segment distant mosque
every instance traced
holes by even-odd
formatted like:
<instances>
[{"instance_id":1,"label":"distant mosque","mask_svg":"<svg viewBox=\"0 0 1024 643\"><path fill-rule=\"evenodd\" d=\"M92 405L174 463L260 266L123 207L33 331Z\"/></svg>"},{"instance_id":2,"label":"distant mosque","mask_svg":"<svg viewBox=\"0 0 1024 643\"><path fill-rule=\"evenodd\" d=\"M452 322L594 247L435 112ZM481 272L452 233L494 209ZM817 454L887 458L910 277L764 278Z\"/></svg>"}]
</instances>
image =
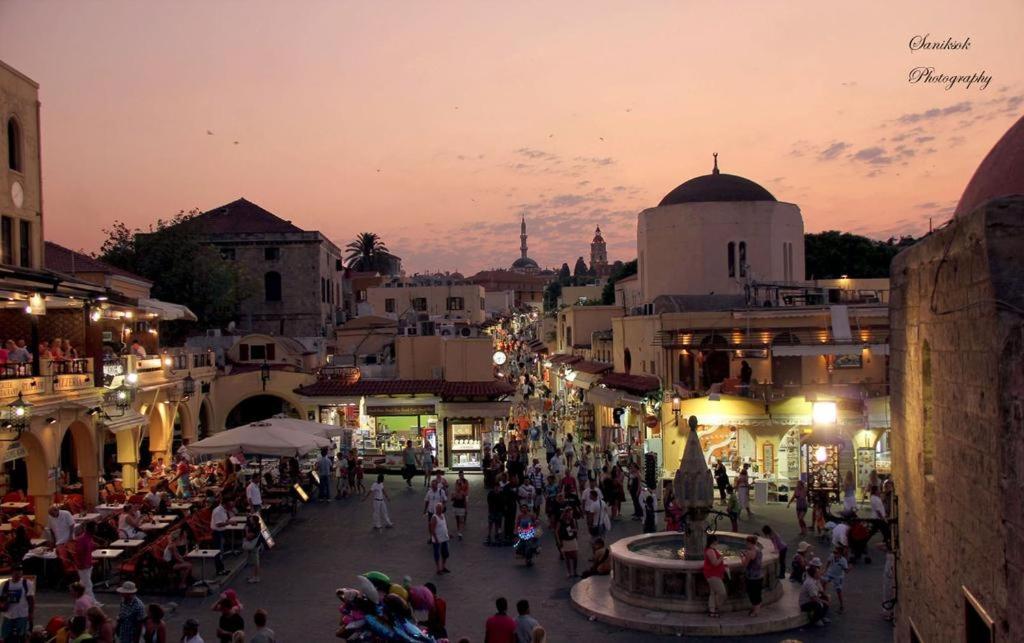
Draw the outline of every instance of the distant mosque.
<instances>
[{"instance_id":1,"label":"distant mosque","mask_svg":"<svg viewBox=\"0 0 1024 643\"><path fill-rule=\"evenodd\" d=\"M537 274L541 271L537 262L528 257L528 249L525 216L523 216L521 224L521 233L520 237L521 241L520 249L521 255L511 266L510 271L525 274Z\"/></svg>"}]
</instances>

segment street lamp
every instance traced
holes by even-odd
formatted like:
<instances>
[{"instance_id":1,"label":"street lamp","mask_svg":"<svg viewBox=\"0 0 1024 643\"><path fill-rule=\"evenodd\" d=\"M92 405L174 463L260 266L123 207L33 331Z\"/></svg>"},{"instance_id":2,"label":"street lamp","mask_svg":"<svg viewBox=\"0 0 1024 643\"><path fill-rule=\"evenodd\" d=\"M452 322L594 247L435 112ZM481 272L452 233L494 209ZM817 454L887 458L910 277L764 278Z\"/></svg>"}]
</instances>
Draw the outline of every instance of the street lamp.
<instances>
[{"instance_id":1,"label":"street lamp","mask_svg":"<svg viewBox=\"0 0 1024 643\"><path fill-rule=\"evenodd\" d=\"M195 393L195 381L190 372L182 381L182 396L183 400L187 400Z\"/></svg>"},{"instance_id":2,"label":"street lamp","mask_svg":"<svg viewBox=\"0 0 1024 643\"><path fill-rule=\"evenodd\" d=\"M4 408L2 427L3 429L16 432L19 437L21 433L29 429L31 420L32 410L32 404L24 400L21 392L19 392L16 400L11 403Z\"/></svg>"},{"instance_id":3,"label":"street lamp","mask_svg":"<svg viewBox=\"0 0 1024 643\"><path fill-rule=\"evenodd\" d=\"M267 382L270 380L271 374L270 376L271 370L270 365L265 359L260 367L260 377L263 391L266 391Z\"/></svg>"}]
</instances>

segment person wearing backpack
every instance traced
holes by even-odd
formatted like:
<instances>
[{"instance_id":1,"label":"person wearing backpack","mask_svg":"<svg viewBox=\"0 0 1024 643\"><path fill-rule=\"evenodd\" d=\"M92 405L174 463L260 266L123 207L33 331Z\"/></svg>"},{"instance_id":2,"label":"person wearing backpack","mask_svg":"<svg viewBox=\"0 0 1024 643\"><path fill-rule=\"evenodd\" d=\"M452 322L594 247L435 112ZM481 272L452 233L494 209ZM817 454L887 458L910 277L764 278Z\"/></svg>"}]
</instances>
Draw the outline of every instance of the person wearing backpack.
<instances>
[{"instance_id":1,"label":"person wearing backpack","mask_svg":"<svg viewBox=\"0 0 1024 643\"><path fill-rule=\"evenodd\" d=\"M3 613L3 623L0 627L0 638L6 643L16 643L26 639L34 621L35 595L35 584L23 577L23 571L20 563L14 563L12 567L11 578L0 585L0 609Z\"/></svg>"}]
</instances>

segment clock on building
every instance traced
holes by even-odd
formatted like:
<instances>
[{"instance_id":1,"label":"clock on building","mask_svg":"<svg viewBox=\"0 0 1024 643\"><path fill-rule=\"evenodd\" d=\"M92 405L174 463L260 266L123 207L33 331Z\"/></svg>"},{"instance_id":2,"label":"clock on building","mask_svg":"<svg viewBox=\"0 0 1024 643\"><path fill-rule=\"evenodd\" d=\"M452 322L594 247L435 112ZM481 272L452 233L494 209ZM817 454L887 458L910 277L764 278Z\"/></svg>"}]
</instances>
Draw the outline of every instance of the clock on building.
<instances>
[{"instance_id":1,"label":"clock on building","mask_svg":"<svg viewBox=\"0 0 1024 643\"><path fill-rule=\"evenodd\" d=\"M11 195L14 206L18 208L22 207L24 200L24 191L20 182L14 181L11 187Z\"/></svg>"},{"instance_id":2,"label":"clock on building","mask_svg":"<svg viewBox=\"0 0 1024 643\"><path fill-rule=\"evenodd\" d=\"M502 351L497 351L493 354L492 358L495 365L500 366L504 364L507 360L507 355Z\"/></svg>"}]
</instances>

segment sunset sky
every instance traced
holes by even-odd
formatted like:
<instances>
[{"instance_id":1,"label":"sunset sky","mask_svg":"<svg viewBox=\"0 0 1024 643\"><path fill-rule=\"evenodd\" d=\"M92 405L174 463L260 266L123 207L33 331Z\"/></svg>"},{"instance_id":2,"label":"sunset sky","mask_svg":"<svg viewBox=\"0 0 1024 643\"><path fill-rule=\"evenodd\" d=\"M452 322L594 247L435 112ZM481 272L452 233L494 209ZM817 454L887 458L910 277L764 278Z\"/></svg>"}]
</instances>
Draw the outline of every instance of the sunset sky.
<instances>
[{"instance_id":1,"label":"sunset sky","mask_svg":"<svg viewBox=\"0 0 1024 643\"><path fill-rule=\"evenodd\" d=\"M510 264L518 255L518 217L527 214L531 257L552 268L587 253L595 224L605 231L611 260L635 258L635 216L684 180L711 171L712 152L718 152L721 170L750 178L802 209L807 230L840 229L878 237L921 232L946 219L980 159L1024 109L1024 0L933 0L877 2L778 1L572 2L286 2L240 1L148 2L0 0L0 58L41 84L46 236L74 248L95 251L114 219L139 227L183 209L211 208L243 196L302 227L319 230L341 246L361 231L377 231L410 271L474 270ZM993 79L986 89L908 84L909 71L920 64L948 74L986 73ZM908 42L916 34L972 40L968 51L909 51Z\"/></svg>"}]
</instances>

